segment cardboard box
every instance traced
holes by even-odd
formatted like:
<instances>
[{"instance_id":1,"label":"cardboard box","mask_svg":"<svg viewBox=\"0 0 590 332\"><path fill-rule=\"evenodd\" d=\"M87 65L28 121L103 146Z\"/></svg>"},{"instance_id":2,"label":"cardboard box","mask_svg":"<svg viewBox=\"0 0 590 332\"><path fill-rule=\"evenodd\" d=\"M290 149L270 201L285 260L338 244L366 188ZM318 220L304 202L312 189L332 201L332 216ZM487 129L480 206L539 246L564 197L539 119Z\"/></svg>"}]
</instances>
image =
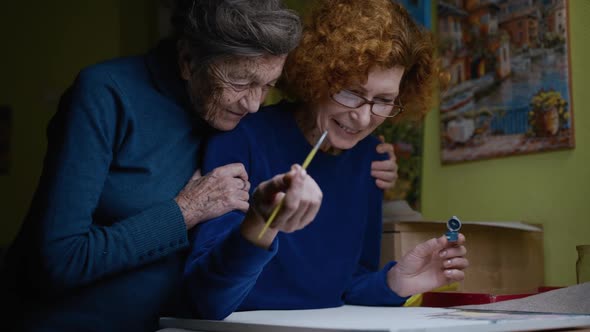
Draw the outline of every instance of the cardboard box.
<instances>
[{"instance_id":1,"label":"cardboard box","mask_svg":"<svg viewBox=\"0 0 590 332\"><path fill-rule=\"evenodd\" d=\"M471 263L466 272L466 277L459 287L459 291L500 295L505 294L525 294L536 293L539 287L544 285L544 267L543 232L541 227L518 222L462 222L461 232L466 236L467 257ZM418 244L431 238L443 235L446 231L446 221L427 221L389 222L385 221L383 227L381 258L382 264L391 260L398 260L407 252Z\"/></svg>"}]
</instances>

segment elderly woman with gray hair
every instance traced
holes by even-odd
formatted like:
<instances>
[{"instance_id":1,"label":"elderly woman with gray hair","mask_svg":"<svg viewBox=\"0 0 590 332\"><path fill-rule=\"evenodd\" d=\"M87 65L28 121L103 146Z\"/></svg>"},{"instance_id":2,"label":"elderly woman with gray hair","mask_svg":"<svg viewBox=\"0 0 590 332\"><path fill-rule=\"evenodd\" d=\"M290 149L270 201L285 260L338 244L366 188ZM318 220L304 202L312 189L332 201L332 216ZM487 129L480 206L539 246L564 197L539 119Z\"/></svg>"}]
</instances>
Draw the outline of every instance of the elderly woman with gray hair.
<instances>
[{"instance_id":1,"label":"elderly woman with gray hair","mask_svg":"<svg viewBox=\"0 0 590 332\"><path fill-rule=\"evenodd\" d=\"M203 176L199 174L201 144L215 130L227 131L233 129L244 116L257 111L269 88L274 85L281 72L286 56L298 43L301 29L298 15L281 7L278 0L247 1L243 0L208 1L179 1L171 21L175 29L173 38L164 41L146 55L112 60L83 69L73 84L61 98L58 111L48 126L48 147L41 179L25 222L7 255L2 273L3 301L10 305L8 330L31 331L152 331L156 329L159 316L173 314L177 307L185 253L188 247L187 230L202 222L233 210L246 211L249 206L249 177L242 164L223 165ZM376 164L375 175L391 185L395 178L395 162L392 156L389 161Z\"/></svg>"}]
</instances>

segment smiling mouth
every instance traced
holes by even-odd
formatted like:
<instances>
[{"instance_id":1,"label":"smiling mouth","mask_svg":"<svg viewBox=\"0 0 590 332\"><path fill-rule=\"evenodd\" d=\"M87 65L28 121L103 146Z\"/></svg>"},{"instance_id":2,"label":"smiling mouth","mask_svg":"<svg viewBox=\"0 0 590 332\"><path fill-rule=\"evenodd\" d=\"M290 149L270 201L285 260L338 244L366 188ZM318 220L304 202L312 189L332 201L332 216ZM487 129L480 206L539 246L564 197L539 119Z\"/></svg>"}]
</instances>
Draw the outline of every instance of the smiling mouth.
<instances>
[{"instance_id":1,"label":"smiling mouth","mask_svg":"<svg viewBox=\"0 0 590 332\"><path fill-rule=\"evenodd\" d=\"M342 124L335 120L333 121L343 130L347 133L353 135L357 134L361 132L361 130L355 130L346 126L342 125Z\"/></svg>"},{"instance_id":2,"label":"smiling mouth","mask_svg":"<svg viewBox=\"0 0 590 332\"><path fill-rule=\"evenodd\" d=\"M228 110L227 111L227 112L233 115L241 118L242 117L247 113L239 113Z\"/></svg>"}]
</instances>

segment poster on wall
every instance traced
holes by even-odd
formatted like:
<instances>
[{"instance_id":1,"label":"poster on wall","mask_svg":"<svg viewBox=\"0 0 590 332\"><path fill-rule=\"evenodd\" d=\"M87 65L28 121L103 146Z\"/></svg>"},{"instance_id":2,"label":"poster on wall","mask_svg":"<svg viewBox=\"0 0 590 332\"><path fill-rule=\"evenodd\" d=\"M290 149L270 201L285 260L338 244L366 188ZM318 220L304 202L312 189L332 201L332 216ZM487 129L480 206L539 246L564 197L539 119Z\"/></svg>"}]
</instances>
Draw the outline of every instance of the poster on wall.
<instances>
[{"instance_id":1,"label":"poster on wall","mask_svg":"<svg viewBox=\"0 0 590 332\"><path fill-rule=\"evenodd\" d=\"M441 139L441 160L443 164L570 148L574 148L574 134L568 26L568 1L562 0L437 0L438 41L443 70L449 75L450 82L446 90L441 92L440 117Z\"/></svg>"},{"instance_id":2,"label":"poster on wall","mask_svg":"<svg viewBox=\"0 0 590 332\"><path fill-rule=\"evenodd\" d=\"M10 167L10 141L12 122L12 113L11 108L7 106L0 105L0 175L8 174Z\"/></svg>"}]
</instances>

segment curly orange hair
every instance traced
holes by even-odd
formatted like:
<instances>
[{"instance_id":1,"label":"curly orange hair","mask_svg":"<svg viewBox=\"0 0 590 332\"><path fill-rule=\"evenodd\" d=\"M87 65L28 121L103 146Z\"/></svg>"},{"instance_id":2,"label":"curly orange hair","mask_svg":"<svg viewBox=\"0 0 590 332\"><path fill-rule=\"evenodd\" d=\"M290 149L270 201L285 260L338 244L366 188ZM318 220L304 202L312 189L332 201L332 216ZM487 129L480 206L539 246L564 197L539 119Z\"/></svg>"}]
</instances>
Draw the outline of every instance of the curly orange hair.
<instances>
[{"instance_id":1,"label":"curly orange hair","mask_svg":"<svg viewBox=\"0 0 590 332\"><path fill-rule=\"evenodd\" d=\"M416 24L405 9L400 5L389 0L322 0L307 19L300 44L289 56L286 63L281 87L292 97L305 103L312 103L353 85L366 83L370 69L376 67L391 68L397 65L406 68L400 87L399 99L407 110L402 114L404 118L419 119L430 110L438 76L438 69L434 54L434 43L430 33Z\"/></svg>"}]
</instances>

